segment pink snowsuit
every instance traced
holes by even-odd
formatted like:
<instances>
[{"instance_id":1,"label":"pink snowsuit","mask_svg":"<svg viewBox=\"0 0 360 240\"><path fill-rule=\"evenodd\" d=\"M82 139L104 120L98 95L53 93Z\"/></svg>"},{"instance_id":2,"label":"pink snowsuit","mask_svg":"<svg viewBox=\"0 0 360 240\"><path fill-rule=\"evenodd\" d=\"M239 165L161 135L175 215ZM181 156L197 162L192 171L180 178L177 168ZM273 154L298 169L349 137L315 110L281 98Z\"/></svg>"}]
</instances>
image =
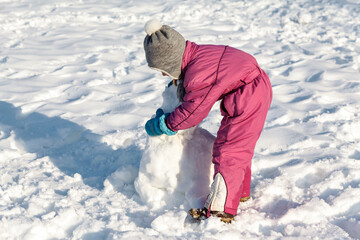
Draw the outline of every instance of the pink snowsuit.
<instances>
[{"instance_id":1,"label":"pink snowsuit","mask_svg":"<svg viewBox=\"0 0 360 240\"><path fill-rule=\"evenodd\" d=\"M221 100L221 111L223 118L213 148L213 160L215 171L213 184L205 206L213 211L223 211L235 215L241 198L250 196L251 172L251 162L254 152L255 145L261 133L272 98L272 90L270 81L267 75L259 66L254 57L242 51L229 46L211 45L200 45L187 41L182 63L182 75L184 79L184 87L186 91L183 103L172 112L166 120L168 127L174 131L186 129L197 125L207 116L215 102Z\"/></svg>"}]
</instances>

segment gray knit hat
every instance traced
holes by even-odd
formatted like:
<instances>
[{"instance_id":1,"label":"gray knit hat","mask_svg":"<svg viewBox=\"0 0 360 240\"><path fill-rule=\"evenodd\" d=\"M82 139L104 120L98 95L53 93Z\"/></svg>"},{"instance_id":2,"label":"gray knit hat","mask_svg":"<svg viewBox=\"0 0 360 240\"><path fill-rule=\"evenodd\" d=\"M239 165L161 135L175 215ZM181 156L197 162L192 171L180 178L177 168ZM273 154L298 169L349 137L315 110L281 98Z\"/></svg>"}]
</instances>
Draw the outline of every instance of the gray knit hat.
<instances>
[{"instance_id":1,"label":"gray knit hat","mask_svg":"<svg viewBox=\"0 0 360 240\"><path fill-rule=\"evenodd\" d=\"M151 68L165 73L175 79L179 79L181 72L181 67L183 55L185 48L186 43L184 37L179 33L170 27L166 25L162 25L158 20L149 20L145 25L145 30L147 34L144 40L144 48L148 65Z\"/></svg>"}]
</instances>

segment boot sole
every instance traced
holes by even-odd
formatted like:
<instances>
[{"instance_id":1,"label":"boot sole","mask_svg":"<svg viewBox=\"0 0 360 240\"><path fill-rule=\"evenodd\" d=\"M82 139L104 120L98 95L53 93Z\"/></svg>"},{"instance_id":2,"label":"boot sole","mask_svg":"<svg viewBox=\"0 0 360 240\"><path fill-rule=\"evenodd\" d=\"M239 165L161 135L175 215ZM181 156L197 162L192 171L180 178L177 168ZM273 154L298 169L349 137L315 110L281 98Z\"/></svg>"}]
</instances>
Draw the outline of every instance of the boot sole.
<instances>
[{"instance_id":1,"label":"boot sole","mask_svg":"<svg viewBox=\"0 0 360 240\"><path fill-rule=\"evenodd\" d=\"M245 202L249 200L250 198L250 196L246 197L240 198L240 202Z\"/></svg>"},{"instance_id":2,"label":"boot sole","mask_svg":"<svg viewBox=\"0 0 360 240\"><path fill-rule=\"evenodd\" d=\"M199 214L199 209L195 209L193 208L188 211L188 212L191 217L196 220L203 220L207 219L207 216L202 214ZM225 223L231 223L234 219L234 217L231 218L223 217L218 216L210 214L210 216L220 218L220 222L221 221Z\"/></svg>"},{"instance_id":3,"label":"boot sole","mask_svg":"<svg viewBox=\"0 0 360 240\"><path fill-rule=\"evenodd\" d=\"M201 220L202 216L204 219L207 218L207 216L200 213L199 214L200 210L195 208L191 208L188 212L189 214L192 218L197 220Z\"/></svg>"}]
</instances>

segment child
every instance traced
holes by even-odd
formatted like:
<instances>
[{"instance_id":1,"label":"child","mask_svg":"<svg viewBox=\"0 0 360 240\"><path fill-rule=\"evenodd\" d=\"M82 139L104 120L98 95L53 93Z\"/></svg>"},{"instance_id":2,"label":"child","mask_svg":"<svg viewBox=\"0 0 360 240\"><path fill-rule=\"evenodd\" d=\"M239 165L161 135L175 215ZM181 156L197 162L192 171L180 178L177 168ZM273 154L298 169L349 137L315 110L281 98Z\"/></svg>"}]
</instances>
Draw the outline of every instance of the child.
<instances>
[{"instance_id":1,"label":"child","mask_svg":"<svg viewBox=\"0 0 360 240\"><path fill-rule=\"evenodd\" d=\"M242 51L229 46L215 45L198 45L184 39L182 35L167 25L162 25L158 20L152 20L146 23L145 28L147 35L144 40L144 49L149 67L159 71L175 80L174 83L178 83L178 94L183 103L170 113L165 113L160 109L156 112L156 117L147 122L145 128L149 136L165 135L174 135L178 131L196 126L207 116L215 102L221 100L220 110L223 117L213 148L213 162L215 170L213 183L203 209L190 209L189 214L196 219L202 219L211 216L219 217L223 222L231 222L236 214L239 203L250 198L251 172L251 162L254 152L255 145L262 131L267 113L269 109L272 97L272 90L270 80L266 74L259 66L254 57Z\"/></svg>"}]
</instances>

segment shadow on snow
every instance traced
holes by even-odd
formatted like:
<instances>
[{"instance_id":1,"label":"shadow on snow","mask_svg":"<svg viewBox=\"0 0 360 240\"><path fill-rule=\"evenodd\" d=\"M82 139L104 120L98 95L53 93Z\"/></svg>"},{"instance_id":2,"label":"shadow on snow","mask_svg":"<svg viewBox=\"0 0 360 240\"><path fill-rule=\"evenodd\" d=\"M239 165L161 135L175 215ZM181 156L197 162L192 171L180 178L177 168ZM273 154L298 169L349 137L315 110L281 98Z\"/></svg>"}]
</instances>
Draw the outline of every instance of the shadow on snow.
<instances>
[{"instance_id":1,"label":"shadow on snow","mask_svg":"<svg viewBox=\"0 0 360 240\"><path fill-rule=\"evenodd\" d=\"M101 141L101 135L96 134L85 128L77 124L59 117L48 117L42 114L37 113L23 114L20 109L7 102L0 101L0 128L5 129L5 134L10 134L11 131L15 133L17 142L20 142L27 152L36 153L38 157L43 157L48 156L55 165L63 172L68 175L73 176L76 172L81 175L85 184L98 189L102 189L104 180L121 166L130 165L138 167L141 156L141 151L136 146L132 146L115 150Z\"/></svg>"}]
</instances>

